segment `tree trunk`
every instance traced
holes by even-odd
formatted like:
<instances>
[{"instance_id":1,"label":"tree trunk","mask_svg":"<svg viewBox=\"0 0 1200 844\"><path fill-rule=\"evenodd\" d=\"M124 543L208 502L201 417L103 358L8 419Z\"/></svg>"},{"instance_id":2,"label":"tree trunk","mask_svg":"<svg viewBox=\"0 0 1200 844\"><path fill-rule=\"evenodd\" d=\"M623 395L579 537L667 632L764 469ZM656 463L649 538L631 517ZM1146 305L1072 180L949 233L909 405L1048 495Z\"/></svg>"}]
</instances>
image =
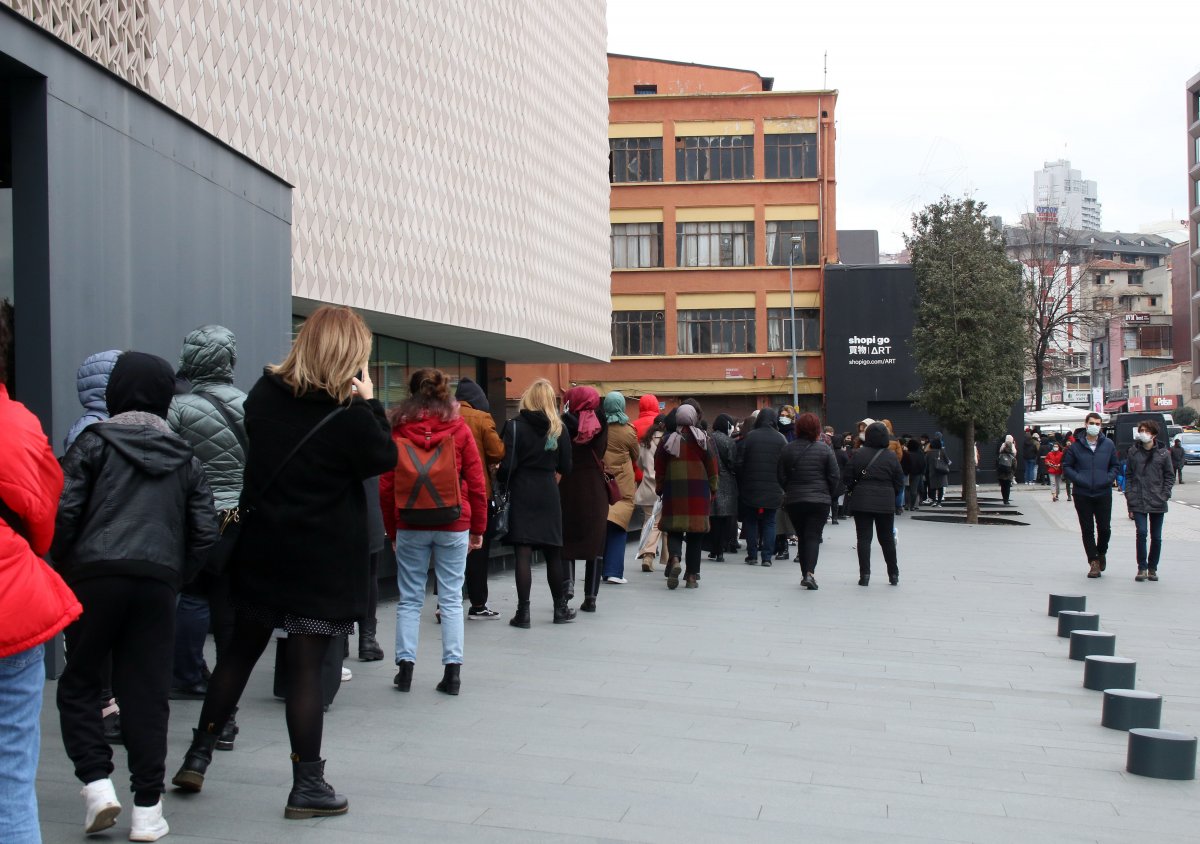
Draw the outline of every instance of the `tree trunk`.
<instances>
[{"instance_id":1,"label":"tree trunk","mask_svg":"<svg viewBox=\"0 0 1200 844\"><path fill-rule=\"evenodd\" d=\"M1044 386L1044 365L1046 353L1042 352L1036 356L1035 363L1035 391L1033 407L1035 411L1039 411L1043 409L1042 397Z\"/></svg>"},{"instance_id":2,"label":"tree trunk","mask_svg":"<svg viewBox=\"0 0 1200 844\"><path fill-rule=\"evenodd\" d=\"M978 524L979 518L979 505L976 485L975 444L975 425L974 421L967 421L964 439L963 474L963 496L966 504L967 524Z\"/></svg>"}]
</instances>

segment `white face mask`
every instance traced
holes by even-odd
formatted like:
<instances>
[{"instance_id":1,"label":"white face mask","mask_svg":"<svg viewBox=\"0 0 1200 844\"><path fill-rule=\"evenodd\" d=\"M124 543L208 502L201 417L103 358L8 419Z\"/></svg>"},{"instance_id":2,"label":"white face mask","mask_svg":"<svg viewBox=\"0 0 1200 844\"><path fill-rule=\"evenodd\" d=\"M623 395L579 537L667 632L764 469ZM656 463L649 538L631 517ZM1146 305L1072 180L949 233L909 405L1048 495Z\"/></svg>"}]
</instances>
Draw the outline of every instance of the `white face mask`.
<instances>
[{"instance_id":1,"label":"white face mask","mask_svg":"<svg viewBox=\"0 0 1200 844\"><path fill-rule=\"evenodd\" d=\"M1096 437L1100 432L1100 426L1095 424L1089 424L1086 429L1088 436Z\"/></svg>"},{"instance_id":2,"label":"white face mask","mask_svg":"<svg viewBox=\"0 0 1200 844\"><path fill-rule=\"evenodd\" d=\"M781 417L779 420L779 424L782 426L788 426L792 425L792 419L789 417Z\"/></svg>"},{"instance_id":3,"label":"white face mask","mask_svg":"<svg viewBox=\"0 0 1200 844\"><path fill-rule=\"evenodd\" d=\"M1135 438L1140 442L1144 444L1148 444L1153 441L1153 436L1148 432L1140 431L1135 434Z\"/></svg>"}]
</instances>

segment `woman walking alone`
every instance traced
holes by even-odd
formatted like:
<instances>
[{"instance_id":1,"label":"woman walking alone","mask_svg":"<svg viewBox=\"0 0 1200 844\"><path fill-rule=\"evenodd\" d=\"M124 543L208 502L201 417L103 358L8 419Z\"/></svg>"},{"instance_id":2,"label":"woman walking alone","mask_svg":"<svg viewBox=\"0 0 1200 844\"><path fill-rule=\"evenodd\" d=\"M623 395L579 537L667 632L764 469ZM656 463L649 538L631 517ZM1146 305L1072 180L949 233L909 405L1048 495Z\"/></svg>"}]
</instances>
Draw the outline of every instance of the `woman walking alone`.
<instances>
[{"instance_id":1,"label":"woman walking alone","mask_svg":"<svg viewBox=\"0 0 1200 844\"><path fill-rule=\"evenodd\" d=\"M570 586L567 597L573 596L574 576L574 560L585 560L585 598L579 609L585 612L595 612L602 571L609 503L603 463L603 458L607 448L607 429L596 415L601 402L598 392L588 385L569 389L563 396L563 421L571 437L572 471L559 485L563 527L563 557L567 564Z\"/></svg>"},{"instance_id":2,"label":"woman walking alone","mask_svg":"<svg viewBox=\"0 0 1200 844\"><path fill-rule=\"evenodd\" d=\"M1062 478L1062 468L1063 452L1057 441L1051 443L1050 448L1045 457L1045 467L1052 484L1052 501L1057 502L1059 498Z\"/></svg>"},{"instance_id":3,"label":"woman walking alone","mask_svg":"<svg viewBox=\"0 0 1200 844\"><path fill-rule=\"evenodd\" d=\"M576 617L567 604L569 577L561 552L563 540L562 515L558 486L560 479L572 472L571 451L557 407L553 388L546 379L537 379L522 394L518 407L518 415L508 422L501 434L506 451L497 471L496 482L509 496L509 525L500 542L513 548L518 605L510 625L524 629L531 628L530 601L532 582L532 556L535 549L541 551L546 561L546 578L553 601L553 623L568 623Z\"/></svg>"},{"instance_id":4,"label":"woman walking alone","mask_svg":"<svg viewBox=\"0 0 1200 844\"><path fill-rule=\"evenodd\" d=\"M604 462L605 470L616 478L622 498L609 506L607 519L603 571L604 582L614 584L624 584L624 560L629 523L634 511L634 499L637 487L637 466L639 455L637 435L625 412L625 396L615 390L605 396L602 407L607 431L607 441Z\"/></svg>"},{"instance_id":5,"label":"woman walking alone","mask_svg":"<svg viewBox=\"0 0 1200 844\"><path fill-rule=\"evenodd\" d=\"M1136 533L1135 548L1137 568L1136 581L1157 581L1162 542L1162 527L1175 480L1175 474L1169 450L1159 446L1157 439L1160 432L1156 422L1148 420L1139 424L1134 443L1127 454L1125 502L1135 522Z\"/></svg>"},{"instance_id":6,"label":"woman walking alone","mask_svg":"<svg viewBox=\"0 0 1200 844\"><path fill-rule=\"evenodd\" d=\"M884 556L890 583L897 586L899 575L894 530L896 496L902 487L904 480L899 461L889 448L887 429L882 423L874 422L867 427L862 447L855 452L849 464L848 488L850 495L850 508L855 520L860 577L858 582L859 586L868 586L871 572L871 543L873 529Z\"/></svg>"},{"instance_id":7,"label":"woman walking alone","mask_svg":"<svg viewBox=\"0 0 1200 844\"><path fill-rule=\"evenodd\" d=\"M796 531L799 557L802 569L802 587L811 590L819 589L814 576L825 522L835 501L840 483L840 473L834 451L819 438L820 426L818 418L812 413L804 413L796 421L796 439L784 448L779 462L778 479L784 493L784 506Z\"/></svg>"},{"instance_id":8,"label":"woman walking alone","mask_svg":"<svg viewBox=\"0 0 1200 844\"><path fill-rule=\"evenodd\" d=\"M249 453L239 507L245 518L233 561L233 596L237 609L233 637L225 657L217 661L190 748L172 783L184 791L201 791L216 741L241 697L253 668L278 627L288 632L286 718L291 749L293 785L286 804L285 818L299 819L346 813L349 801L325 782L321 747L323 726L322 661L334 637L348 635L368 610L369 547L364 480L393 471L398 455L382 405L373 396L373 386L367 370L373 336L361 318L347 307L321 306L304 322L284 363L268 367L244 402Z\"/></svg>"},{"instance_id":9,"label":"woman walking alone","mask_svg":"<svg viewBox=\"0 0 1200 844\"><path fill-rule=\"evenodd\" d=\"M666 435L655 455L655 470L657 490L663 498L661 528L667 535L668 557L666 567L667 587L672 590L677 589L683 554L683 543L687 542L685 588L698 588L703 536L709 529L709 515L711 503L718 490L719 472L715 455L709 446L708 437L699 427L699 415L694 406L684 404L675 409L674 426L668 423Z\"/></svg>"},{"instance_id":10,"label":"woman walking alone","mask_svg":"<svg viewBox=\"0 0 1200 844\"><path fill-rule=\"evenodd\" d=\"M387 534L395 539L398 593L395 659L398 670L393 683L402 692L410 691L418 645L421 609L424 603L428 573L431 560L436 578L442 640L443 677L436 690L451 695L459 695L463 657L463 627L462 594L468 552L480 548L487 525L487 503L484 470L473 435L450 394L448 377L438 369L421 369L411 374L408 399L392 411L392 437L400 454L396 471L380 478L380 497ZM458 506L452 505L457 490Z\"/></svg>"}]
</instances>

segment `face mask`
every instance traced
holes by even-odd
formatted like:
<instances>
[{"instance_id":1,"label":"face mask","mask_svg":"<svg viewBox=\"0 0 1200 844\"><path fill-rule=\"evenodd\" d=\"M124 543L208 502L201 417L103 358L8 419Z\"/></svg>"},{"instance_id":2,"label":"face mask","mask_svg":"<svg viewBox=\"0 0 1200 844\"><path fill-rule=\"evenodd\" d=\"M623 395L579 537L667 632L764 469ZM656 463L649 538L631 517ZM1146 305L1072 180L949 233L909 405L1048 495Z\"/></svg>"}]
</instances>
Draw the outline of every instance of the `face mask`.
<instances>
[{"instance_id":1,"label":"face mask","mask_svg":"<svg viewBox=\"0 0 1200 844\"><path fill-rule=\"evenodd\" d=\"M1140 442L1144 444L1148 444L1153 440L1153 436L1148 432L1140 431L1135 434L1135 438Z\"/></svg>"},{"instance_id":2,"label":"face mask","mask_svg":"<svg viewBox=\"0 0 1200 844\"><path fill-rule=\"evenodd\" d=\"M783 417L779 419L779 424L782 426L788 426L792 425L792 419L787 417Z\"/></svg>"},{"instance_id":3,"label":"face mask","mask_svg":"<svg viewBox=\"0 0 1200 844\"><path fill-rule=\"evenodd\" d=\"M1060 449L1056 446L1053 446L1052 448L1052 452L1058 452L1059 450Z\"/></svg>"},{"instance_id":4,"label":"face mask","mask_svg":"<svg viewBox=\"0 0 1200 844\"><path fill-rule=\"evenodd\" d=\"M1095 424L1089 424L1086 429L1087 434L1090 436L1097 436L1100 432L1100 426Z\"/></svg>"}]
</instances>

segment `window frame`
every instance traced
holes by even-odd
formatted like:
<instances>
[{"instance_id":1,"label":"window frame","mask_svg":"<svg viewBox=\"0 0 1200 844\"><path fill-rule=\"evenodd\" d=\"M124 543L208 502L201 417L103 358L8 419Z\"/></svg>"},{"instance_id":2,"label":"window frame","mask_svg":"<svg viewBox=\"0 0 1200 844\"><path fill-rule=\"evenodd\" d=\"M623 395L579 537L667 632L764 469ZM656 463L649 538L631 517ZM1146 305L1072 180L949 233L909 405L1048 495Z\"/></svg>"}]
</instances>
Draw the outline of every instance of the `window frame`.
<instances>
[{"instance_id":1,"label":"window frame","mask_svg":"<svg viewBox=\"0 0 1200 844\"><path fill-rule=\"evenodd\" d=\"M677 355L731 355L756 353L756 309L752 308L680 309L676 311L677 337Z\"/></svg>"},{"instance_id":2,"label":"window frame","mask_svg":"<svg viewBox=\"0 0 1200 844\"><path fill-rule=\"evenodd\" d=\"M708 135L684 136L675 138L676 168L676 180L682 182L738 181L754 179L754 134Z\"/></svg>"},{"instance_id":3,"label":"window frame","mask_svg":"<svg viewBox=\"0 0 1200 844\"><path fill-rule=\"evenodd\" d=\"M819 164L817 154L817 134L811 133L764 134L764 179L819 179ZM787 166L783 167L785 149Z\"/></svg>"},{"instance_id":4,"label":"window frame","mask_svg":"<svg viewBox=\"0 0 1200 844\"><path fill-rule=\"evenodd\" d=\"M610 138L609 165L610 184L633 184L663 182L663 140L661 136L630 138ZM648 178L624 178L630 174L630 162L636 162L639 176L643 174L643 170L648 171ZM622 163L622 178L618 179L618 162ZM631 142L637 145L630 148Z\"/></svg>"},{"instance_id":5,"label":"window frame","mask_svg":"<svg viewBox=\"0 0 1200 844\"><path fill-rule=\"evenodd\" d=\"M666 355L665 315L663 311L645 310L613 310L611 322L612 356L617 357L662 357ZM634 345L631 341L636 326L638 339L636 344L638 351L632 351ZM650 351L642 351L647 344L646 330L648 326ZM618 343L618 338L623 333L624 343Z\"/></svg>"},{"instance_id":6,"label":"window frame","mask_svg":"<svg viewBox=\"0 0 1200 844\"><path fill-rule=\"evenodd\" d=\"M810 308L798 307L794 309L797 317L795 325L800 336L796 352L821 352L820 308ZM791 327L790 318L791 308L767 308L768 352L791 352Z\"/></svg>"},{"instance_id":7,"label":"window frame","mask_svg":"<svg viewBox=\"0 0 1200 844\"><path fill-rule=\"evenodd\" d=\"M691 221L676 223L676 266L680 268L729 267L746 267L755 265L754 221ZM737 237L742 239L741 250L744 260L740 263L736 262L738 251ZM689 263L689 247L694 240L694 249L690 250L694 255L696 263ZM707 254L709 263L700 263L702 254ZM727 249L723 240L724 236L731 238ZM731 260L727 264L723 259L727 251ZM715 251L718 263L712 263L711 258ZM722 227L728 227L730 231L724 231ZM716 231L708 230L715 225Z\"/></svg>"},{"instance_id":8,"label":"window frame","mask_svg":"<svg viewBox=\"0 0 1200 844\"><path fill-rule=\"evenodd\" d=\"M663 247L663 222L651 222L647 223L610 223L610 261L612 270L663 268L664 264ZM636 264L618 264L617 258L622 251L627 259L631 250L630 240L636 240L638 260ZM632 232L627 231L617 232L618 228L626 229L645 227L651 230ZM648 253L650 263L642 263L642 255ZM624 241L621 249L618 248L618 241Z\"/></svg>"},{"instance_id":9,"label":"window frame","mask_svg":"<svg viewBox=\"0 0 1200 844\"><path fill-rule=\"evenodd\" d=\"M792 248L791 237L800 236L805 238L804 242L793 245L798 247L798 255L802 260L796 260L793 266L820 266L819 220L767 220L765 229L767 241L766 252L768 266L788 266L788 252L780 241L780 236L785 234L784 243ZM786 227L786 233L780 232L780 227ZM781 259L777 264L776 257Z\"/></svg>"}]
</instances>

